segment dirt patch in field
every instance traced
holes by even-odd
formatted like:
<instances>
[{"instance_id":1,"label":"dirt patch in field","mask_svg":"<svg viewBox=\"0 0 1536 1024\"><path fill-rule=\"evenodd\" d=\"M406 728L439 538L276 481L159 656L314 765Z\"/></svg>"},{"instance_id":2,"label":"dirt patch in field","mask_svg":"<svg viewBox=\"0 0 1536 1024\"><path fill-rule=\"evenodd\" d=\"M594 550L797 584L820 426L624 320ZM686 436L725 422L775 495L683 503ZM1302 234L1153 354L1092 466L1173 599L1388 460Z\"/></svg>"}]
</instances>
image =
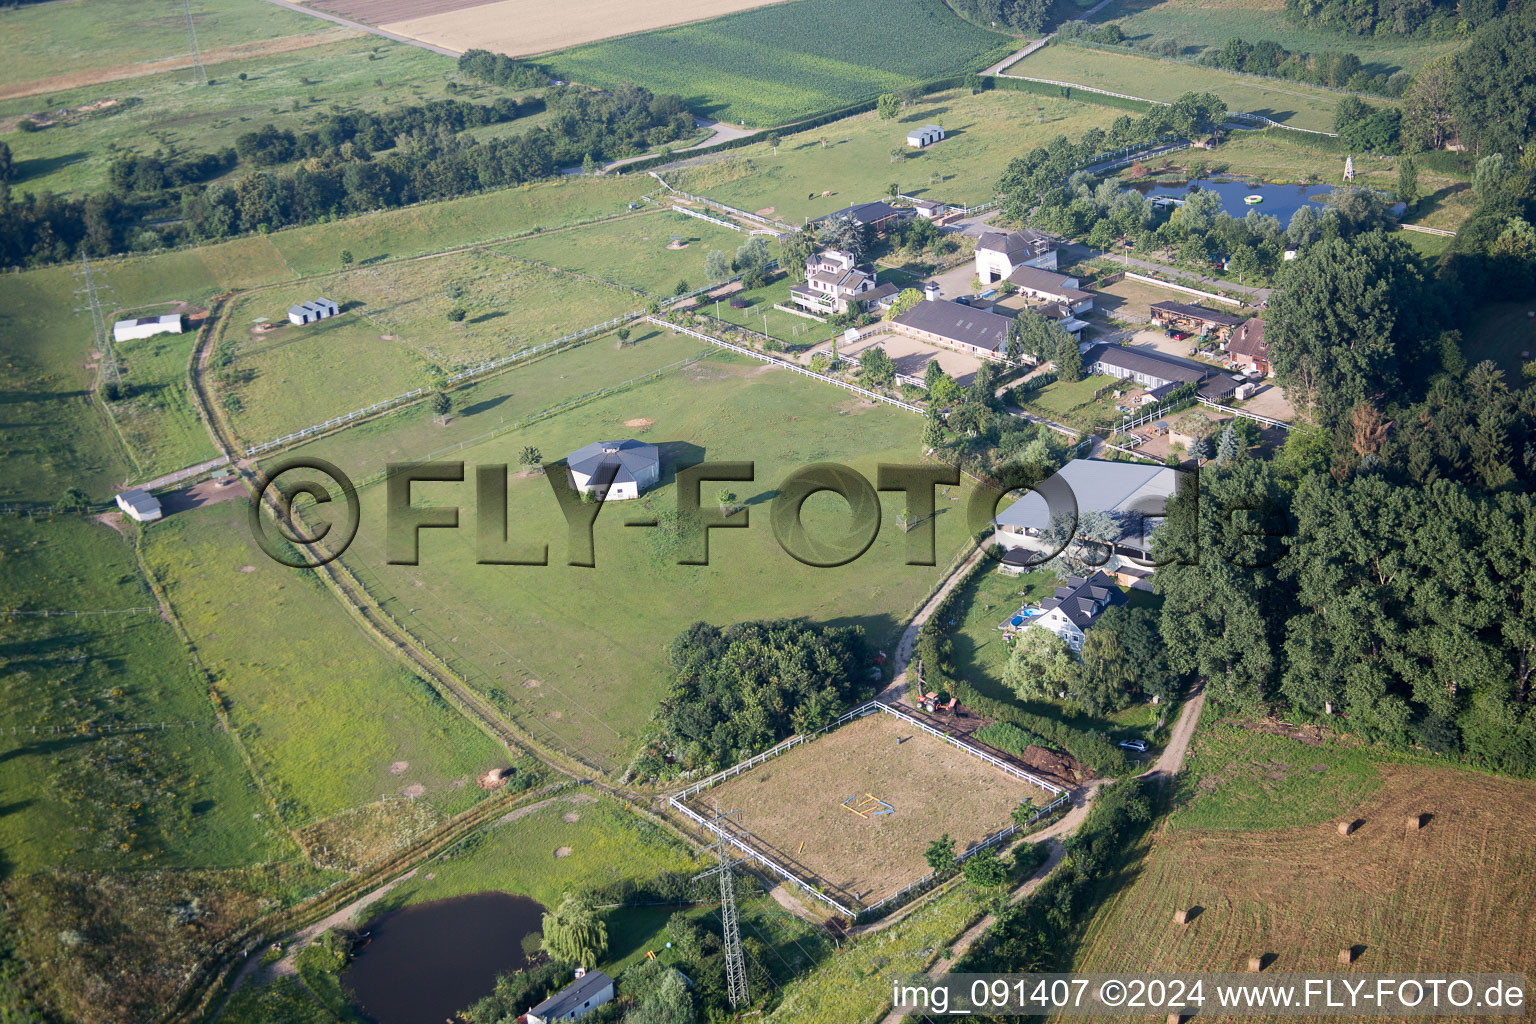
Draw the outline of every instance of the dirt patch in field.
<instances>
[{"instance_id":1,"label":"dirt patch in field","mask_svg":"<svg viewBox=\"0 0 1536 1024\"><path fill-rule=\"evenodd\" d=\"M563 813L562 820L567 823L577 823L580 819L579 813L572 811Z\"/></svg>"},{"instance_id":2,"label":"dirt patch in field","mask_svg":"<svg viewBox=\"0 0 1536 1024\"><path fill-rule=\"evenodd\" d=\"M562 859L570 856L573 851L571 847L567 846L560 846L554 852L554 856L558 859Z\"/></svg>"},{"instance_id":3,"label":"dirt patch in field","mask_svg":"<svg viewBox=\"0 0 1536 1024\"><path fill-rule=\"evenodd\" d=\"M697 809L719 805L742 809L741 824L757 848L801 876L818 878L842 902L852 899L870 903L922 876L929 870L923 856L928 843L942 833L950 833L961 852L1008 824L1011 809L1027 797L1042 805L1051 795L890 715L874 714L839 728L697 796ZM851 796L863 815L843 804Z\"/></svg>"},{"instance_id":4,"label":"dirt patch in field","mask_svg":"<svg viewBox=\"0 0 1536 1024\"><path fill-rule=\"evenodd\" d=\"M638 430L644 430L649 428L654 425L655 420L648 418L635 418L624 421L623 426Z\"/></svg>"},{"instance_id":5,"label":"dirt patch in field","mask_svg":"<svg viewBox=\"0 0 1536 1024\"><path fill-rule=\"evenodd\" d=\"M762 0L679 0L641 4L626 0L577 0L564 4L551 4L543 0L507 0L464 7L459 0L427 0L409 5L415 17L383 23L362 12L351 16L399 34L458 51L481 48L515 57L547 52L614 37L715 18L730 13L770 5ZM358 12L369 7L395 8L406 0L339 0Z\"/></svg>"},{"instance_id":6,"label":"dirt patch in field","mask_svg":"<svg viewBox=\"0 0 1536 1024\"><path fill-rule=\"evenodd\" d=\"M426 791L424 786L420 784L413 784L407 786L402 790L402 794L409 799L416 799L424 795Z\"/></svg>"},{"instance_id":7,"label":"dirt patch in field","mask_svg":"<svg viewBox=\"0 0 1536 1024\"><path fill-rule=\"evenodd\" d=\"M1267 733L1286 737L1313 746L1319 746L1328 742L1335 742L1339 739L1333 733L1314 724L1292 725L1276 720L1252 721L1241 721L1233 720L1233 723L1251 731Z\"/></svg>"},{"instance_id":8,"label":"dirt patch in field","mask_svg":"<svg viewBox=\"0 0 1536 1024\"><path fill-rule=\"evenodd\" d=\"M193 54L188 53L180 56L107 68L100 68L37 79L0 88L0 100L63 92L95 84L164 73L194 66ZM358 37L360 32L339 26L328 31L202 50L202 61L206 65L290 52Z\"/></svg>"},{"instance_id":9,"label":"dirt patch in field","mask_svg":"<svg viewBox=\"0 0 1536 1024\"><path fill-rule=\"evenodd\" d=\"M409 761L400 760L392 763L388 769L389 774L397 776L402 774L409 769Z\"/></svg>"}]
</instances>

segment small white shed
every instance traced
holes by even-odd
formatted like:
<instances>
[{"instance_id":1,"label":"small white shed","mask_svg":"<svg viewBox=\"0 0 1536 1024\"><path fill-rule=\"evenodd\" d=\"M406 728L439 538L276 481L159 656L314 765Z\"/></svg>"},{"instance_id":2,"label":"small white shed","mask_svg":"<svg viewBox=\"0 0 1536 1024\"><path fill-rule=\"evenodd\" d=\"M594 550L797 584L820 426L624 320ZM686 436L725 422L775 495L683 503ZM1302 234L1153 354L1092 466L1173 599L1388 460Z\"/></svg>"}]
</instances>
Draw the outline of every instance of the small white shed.
<instances>
[{"instance_id":1,"label":"small white shed","mask_svg":"<svg viewBox=\"0 0 1536 1024\"><path fill-rule=\"evenodd\" d=\"M166 315L144 317L115 321L113 328L113 340L119 342L147 337L162 333L183 333L181 314L164 314Z\"/></svg>"},{"instance_id":2,"label":"small white shed","mask_svg":"<svg viewBox=\"0 0 1536 1024\"><path fill-rule=\"evenodd\" d=\"M914 148L924 148L944 139L946 134L941 126L931 124L909 132L906 138L907 145Z\"/></svg>"},{"instance_id":3,"label":"small white shed","mask_svg":"<svg viewBox=\"0 0 1536 1024\"><path fill-rule=\"evenodd\" d=\"M126 515L138 522L151 522L162 518L162 510L158 499L144 490L135 488L117 494L115 502Z\"/></svg>"}]
</instances>

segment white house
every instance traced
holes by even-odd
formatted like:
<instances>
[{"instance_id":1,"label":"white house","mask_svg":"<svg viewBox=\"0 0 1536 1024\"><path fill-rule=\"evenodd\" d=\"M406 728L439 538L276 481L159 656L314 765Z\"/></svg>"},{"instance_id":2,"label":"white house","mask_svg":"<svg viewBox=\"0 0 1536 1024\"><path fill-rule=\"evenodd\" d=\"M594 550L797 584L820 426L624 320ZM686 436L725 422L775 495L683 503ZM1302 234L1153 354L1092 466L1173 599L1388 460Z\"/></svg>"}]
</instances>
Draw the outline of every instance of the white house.
<instances>
[{"instance_id":1,"label":"white house","mask_svg":"<svg viewBox=\"0 0 1536 1024\"><path fill-rule=\"evenodd\" d=\"M944 139L945 135L944 129L938 125L930 124L909 132L906 138L907 146L915 148L924 148Z\"/></svg>"},{"instance_id":2,"label":"white house","mask_svg":"<svg viewBox=\"0 0 1536 1024\"><path fill-rule=\"evenodd\" d=\"M569 985L529 1010L526 1015L527 1024L552 1024L556 1022L577 1020L614 998L614 984L612 978L600 971L588 971L578 968L576 979Z\"/></svg>"},{"instance_id":3,"label":"white house","mask_svg":"<svg viewBox=\"0 0 1536 1024\"><path fill-rule=\"evenodd\" d=\"M568 454L566 459L573 487L583 492L608 500L625 500L637 498L644 491L658 483L660 475L659 450L654 446L630 439L595 442ZM605 490L600 481L611 472L612 476Z\"/></svg>"},{"instance_id":4,"label":"white house","mask_svg":"<svg viewBox=\"0 0 1536 1024\"><path fill-rule=\"evenodd\" d=\"M167 314L159 316L144 317L115 321L113 328L113 337L115 342L120 342L147 337L162 333L183 333L181 314Z\"/></svg>"},{"instance_id":5,"label":"white house","mask_svg":"<svg viewBox=\"0 0 1536 1024\"><path fill-rule=\"evenodd\" d=\"M295 325L303 325L338 315L340 311L338 304L331 300L322 297L309 302L290 307L288 314L290 322Z\"/></svg>"},{"instance_id":6,"label":"white house","mask_svg":"<svg viewBox=\"0 0 1536 1024\"><path fill-rule=\"evenodd\" d=\"M1058 265L1058 251L1053 240L1047 236L1030 229L1009 232L987 231L979 237L975 252L977 276L983 283L992 283L1005 279L1020 267L1033 267L1045 270L1054 270Z\"/></svg>"},{"instance_id":7,"label":"white house","mask_svg":"<svg viewBox=\"0 0 1536 1024\"><path fill-rule=\"evenodd\" d=\"M876 272L871 268L860 268L852 253L838 250L825 250L807 262L805 285L791 285L791 298L798 305L813 313L824 315L848 311L850 301L862 303L876 297L870 294L877 288Z\"/></svg>"},{"instance_id":8,"label":"white house","mask_svg":"<svg viewBox=\"0 0 1536 1024\"><path fill-rule=\"evenodd\" d=\"M1029 619L1029 627L1046 629L1062 638L1073 651L1081 651L1086 632L1106 609L1114 605L1125 603L1126 597L1107 573L1095 571L1090 577L1066 577L1053 596L1041 602L1042 613Z\"/></svg>"},{"instance_id":9,"label":"white house","mask_svg":"<svg viewBox=\"0 0 1536 1024\"><path fill-rule=\"evenodd\" d=\"M128 516L138 522L152 522L162 518L162 508L157 498L142 489L131 489L116 495L116 504Z\"/></svg>"}]
</instances>

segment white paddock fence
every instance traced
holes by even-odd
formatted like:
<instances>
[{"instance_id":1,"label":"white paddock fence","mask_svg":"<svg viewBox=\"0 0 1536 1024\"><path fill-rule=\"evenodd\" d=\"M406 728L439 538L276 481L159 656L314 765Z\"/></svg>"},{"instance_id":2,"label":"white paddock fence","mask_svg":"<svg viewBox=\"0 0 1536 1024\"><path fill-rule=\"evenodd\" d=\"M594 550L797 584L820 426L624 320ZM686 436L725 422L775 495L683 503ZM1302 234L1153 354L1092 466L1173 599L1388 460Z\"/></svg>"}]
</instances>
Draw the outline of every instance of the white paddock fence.
<instances>
[{"instance_id":1,"label":"white paddock fence","mask_svg":"<svg viewBox=\"0 0 1536 1024\"><path fill-rule=\"evenodd\" d=\"M811 370L794 363L729 342L700 331L670 322L658 317L648 315L645 319L658 326L685 334L729 350L836 386L866 398L894 406L920 415L925 414L921 407Z\"/></svg>"},{"instance_id":2,"label":"white paddock fence","mask_svg":"<svg viewBox=\"0 0 1536 1024\"><path fill-rule=\"evenodd\" d=\"M847 711L832 723L812 733L793 736L752 757L690 785L669 797L670 806L705 830L724 839L747 858L817 900L852 920L895 905L933 885L940 877L933 871L867 907L852 907L826 894L810 879L799 876L772 857L751 845L751 832L744 828L736 832L688 807L687 801L724 781L751 770L834 729L872 714L884 712L1013 776L1055 795L1057 799L1037 810L1025 824L1012 824L991 834L956 858L960 862L986 848L998 845L1038 819L1070 803L1070 796L1061 785L1027 772L876 699Z\"/></svg>"}]
</instances>

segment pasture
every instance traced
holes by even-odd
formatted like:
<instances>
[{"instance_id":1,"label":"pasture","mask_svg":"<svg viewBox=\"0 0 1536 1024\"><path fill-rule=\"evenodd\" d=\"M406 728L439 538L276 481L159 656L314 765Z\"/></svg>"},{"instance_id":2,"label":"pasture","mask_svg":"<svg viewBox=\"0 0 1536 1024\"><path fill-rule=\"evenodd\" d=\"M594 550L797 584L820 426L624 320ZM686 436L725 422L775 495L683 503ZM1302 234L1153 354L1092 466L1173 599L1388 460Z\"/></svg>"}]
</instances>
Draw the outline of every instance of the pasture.
<instances>
[{"instance_id":1,"label":"pasture","mask_svg":"<svg viewBox=\"0 0 1536 1024\"><path fill-rule=\"evenodd\" d=\"M205 63L209 86L185 69L0 100L0 127L6 128L24 115L47 125L42 131L6 134L17 167L11 185L15 191L68 193L105 190L110 163L124 154L215 152L233 146L238 136L267 124L301 133L336 112L376 111L442 99L449 80L466 84L455 99L483 99L502 92L456 74L454 60L419 48L368 35L284 52ZM245 165L228 177L237 178L252 170Z\"/></svg>"},{"instance_id":2,"label":"pasture","mask_svg":"<svg viewBox=\"0 0 1536 1024\"><path fill-rule=\"evenodd\" d=\"M0 662L0 787L5 791L5 813L0 815L0 876L61 870L233 867L292 855L293 845L273 821L230 739L219 727L205 689L172 627L159 616L154 596L139 577L132 544L107 525L76 516L34 521L0 516L0 607L6 608L4 657ZM42 616L60 610L90 614Z\"/></svg>"},{"instance_id":3,"label":"pasture","mask_svg":"<svg viewBox=\"0 0 1536 1024\"><path fill-rule=\"evenodd\" d=\"M736 821L750 846L847 906L875 903L930 872L924 854L930 842L948 833L959 855L1010 823L1010 810L1026 799L1042 807L1053 795L890 715L878 712L839 727L697 795L691 802L696 812L707 815L716 807L741 811Z\"/></svg>"},{"instance_id":4,"label":"pasture","mask_svg":"<svg viewBox=\"0 0 1536 1024\"><path fill-rule=\"evenodd\" d=\"M1214 761L1193 766L1199 781L1151 843L1137 868L1101 906L1080 946L1073 970L1111 971L1156 964L1165 971L1242 971L1248 957L1268 954L1276 971L1381 972L1522 971L1536 958L1536 937L1529 925L1536 908L1536 831L1528 813L1536 786L1433 765L1381 761L1360 750L1339 755L1332 744L1314 745L1278 736L1250 751L1222 734L1235 731L1220 723L1196 736L1196 754L1210 753L1212 744L1234 755L1235 789ZM1186 926L1172 923L1175 909L1203 908ZM1342 948L1356 947L1355 965L1341 968L1335 957ZM1404 827L1409 815L1429 816L1421 831ZM1346 837L1334 826L1345 819L1362 823Z\"/></svg>"},{"instance_id":5,"label":"pasture","mask_svg":"<svg viewBox=\"0 0 1536 1024\"><path fill-rule=\"evenodd\" d=\"M1234 36L1253 43L1268 39L1293 52L1347 51L1357 54L1370 74L1390 74L1399 69L1415 70L1434 58L1458 49L1458 40L1396 35L1371 36L1349 35L1296 25L1286 19L1282 0L1116 0L1091 20L1096 24L1117 22L1126 36L1137 42L1172 38L1183 44L1184 55L1193 56L1206 47L1219 47Z\"/></svg>"},{"instance_id":6,"label":"pasture","mask_svg":"<svg viewBox=\"0 0 1536 1024\"><path fill-rule=\"evenodd\" d=\"M259 443L431 383L433 367L449 373L638 309L643 300L628 291L480 249L431 258L367 266L305 282L302 293L290 285L247 292L229 303L218 325L214 361L220 394L239 436ZM344 311L337 317L298 327L286 321L290 304L323 294L339 303ZM455 308L466 311L462 322L449 321L448 312Z\"/></svg>"},{"instance_id":7,"label":"pasture","mask_svg":"<svg viewBox=\"0 0 1536 1024\"><path fill-rule=\"evenodd\" d=\"M19 5L3 13L8 56L0 75L0 99L25 94L51 94L83 84L193 66L193 47L183 6L179 0L64 0L56 3ZM257 7L240 0L195 0L190 4L191 22L205 62L240 53L250 55L277 50L296 42L302 45L354 35L352 31L267 4ZM190 83L196 73L185 75Z\"/></svg>"},{"instance_id":8,"label":"pasture","mask_svg":"<svg viewBox=\"0 0 1536 1024\"><path fill-rule=\"evenodd\" d=\"M783 124L927 81L983 68L1017 46L1016 41L962 21L937 0L845 0L833 5L814 0L792 0L691 25L628 36L551 54L546 61L558 77L606 88L633 81L657 92L680 93L695 113L760 127ZM859 26L877 26L879 31L858 31Z\"/></svg>"},{"instance_id":9,"label":"pasture","mask_svg":"<svg viewBox=\"0 0 1536 1024\"><path fill-rule=\"evenodd\" d=\"M651 296L671 296L678 281L687 281L691 289L710 282L704 270L708 251L721 250L729 261L748 235L674 212L656 212L561 230L540 232L497 247L497 251L522 259L575 271L621 288L634 289ZM684 243L684 248L671 248L673 240Z\"/></svg>"},{"instance_id":10,"label":"pasture","mask_svg":"<svg viewBox=\"0 0 1536 1024\"><path fill-rule=\"evenodd\" d=\"M1106 129L1122 111L1090 103L1005 90L987 90L974 95L965 90L950 90L916 98L893 120L882 120L871 111L800 133L784 135L777 152L762 142L720 155L699 157L689 168L664 175L675 187L750 211L771 208L775 217L792 224L855 204L885 197L893 181L904 194L967 206L991 201L1008 162L1062 134L1074 139L1093 126ZM930 122L944 125L948 138L924 150L906 148L905 133ZM893 147L903 150L900 159L892 159Z\"/></svg>"},{"instance_id":11,"label":"pasture","mask_svg":"<svg viewBox=\"0 0 1536 1024\"><path fill-rule=\"evenodd\" d=\"M493 0L477 3L472 0L434 0L428 3L403 3L399 0L327 0L324 6L400 34L456 50L480 48L515 56L538 54L619 36L625 36L718 17L758 7L776 0L693 0L689 2L639 5L618 0L591 0L578 6L551 5L534 0Z\"/></svg>"},{"instance_id":12,"label":"pasture","mask_svg":"<svg viewBox=\"0 0 1536 1024\"><path fill-rule=\"evenodd\" d=\"M151 478L217 457L219 453L194 406L187 385L188 364L196 342L195 329L179 335L159 335L117 345L115 351L124 390L123 399L105 403L144 477Z\"/></svg>"},{"instance_id":13,"label":"pasture","mask_svg":"<svg viewBox=\"0 0 1536 1024\"><path fill-rule=\"evenodd\" d=\"M358 809L384 800L416 808L399 814L404 829L465 809L481 797L473 779L491 767L506 763L507 753L368 637L312 573L289 569L270 560L249 536L245 501L232 501L176 513L146 530L145 558L197 647L217 693L291 828L350 812L343 822L363 833L378 824Z\"/></svg>"},{"instance_id":14,"label":"pasture","mask_svg":"<svg viewBox=\"0 0 1536 1024\"><path fill-rule=\"evenodd\" d=\"M565 521L545 479L521 473L510 481L508 508L512 545L549 546L549 565L476 565L472 482L418 487L416 500L464 505L461 530L422 530L419 565L386 565L383 486L362 489L362 527L344 559L388 609L523 729L606 770L621 770L671 678L664 646L689 623L789 616L862 627L873 645L888 648L899 625L938 578L938 566L905 566L906 538L889 522L862 557L838 568L811 568L780 550L767 517L776 488L790 471L824 460L845 463L872 479L877 464L917 462L921 418L742 358L720 354L530 423L515 421L503 432L467 426L471 442L451 454L467 463L515 463L522 445L539 447L547 464L596 439L632 437L661 446L663 484L636 501L605 506L594 525L596 570L568 565ZM707 566L677 564L684 556L700 557L699 542L678 516L674 473L686 462L754 461L754 480L730 484L745 507L729 520L746 528L709 530ZM525 409L547 392L544 407L633 377L633 364L596 369L558 384L572 355L600 359L601 351L588 345L502 376ZM967 534L960 488L940 488L936 559L943 566ZM390 434L388 418L364 447L395 460L421 457L431 450L419 420L403 419L400 442ZM807 500L803 519L813 537L847 529L847 503L827 493ZM902 507L899 493L882 497L888 520ZM653 368L676 356L678 348L657 346ZM708 510L720 485L705 483L702 501ZM323 454L346 435L302 449ZM651 529L625 528L626 521L657 519Z\"/></svg>"},{"instance_id":15,"label":"pasture","mask_svg":"<svg viewBox=\"0 0 1536 1024\"><path fill-rule=\"evenodd\" d=\"M1006 69L1007 74L1094 87L1146 99L1171 102L1186 92L1214 92L1226 101L1230 110L1259 114L1281 123L1315 130L1332 131L1333 107L1345 95L1301 83L1239 75L1217 69L1174 63L1146 56L1061 44L1047 46ZM1373 101L1378 105L1392 101Z\"/></svg>"}]
</instances>

